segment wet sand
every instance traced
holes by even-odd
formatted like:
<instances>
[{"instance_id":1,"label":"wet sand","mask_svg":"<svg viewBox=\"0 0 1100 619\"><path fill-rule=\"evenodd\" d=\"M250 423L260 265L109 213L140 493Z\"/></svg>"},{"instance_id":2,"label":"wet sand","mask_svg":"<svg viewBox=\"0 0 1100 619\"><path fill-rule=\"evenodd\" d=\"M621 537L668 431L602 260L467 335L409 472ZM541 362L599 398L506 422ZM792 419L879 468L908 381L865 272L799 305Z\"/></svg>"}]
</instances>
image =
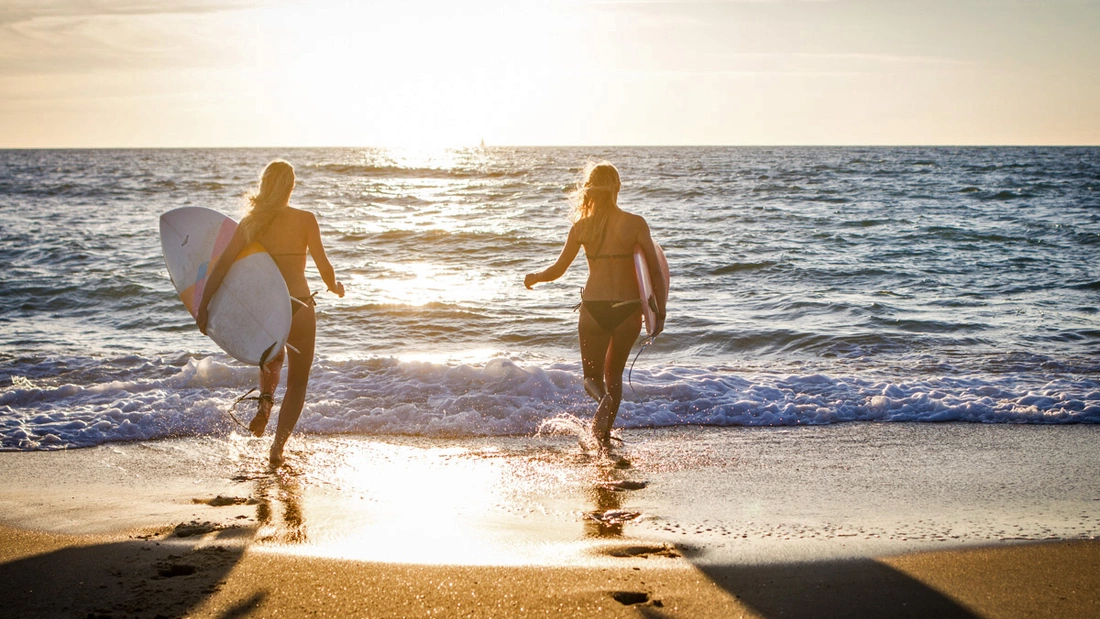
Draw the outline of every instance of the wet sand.
<instances>
[{"instance_id":1,"label":"wet sand","mask_svg":"<svg viewBox=\"0 0 1100 619\"><path fill-rule=\"evenodd\" d=\"M702 617L757 616L1100 616L1100 483L1095 480L1097 431L1090 427L854 424L819 428L637 431L625 433L627 466L581 454L570 436L447 440L305 437L292 449L290 466L272 473L263 465L264 441L236 437L109 446L68 452L0 453L0 601L7 616L545 616Z\"/></svg>"}]
</instances>

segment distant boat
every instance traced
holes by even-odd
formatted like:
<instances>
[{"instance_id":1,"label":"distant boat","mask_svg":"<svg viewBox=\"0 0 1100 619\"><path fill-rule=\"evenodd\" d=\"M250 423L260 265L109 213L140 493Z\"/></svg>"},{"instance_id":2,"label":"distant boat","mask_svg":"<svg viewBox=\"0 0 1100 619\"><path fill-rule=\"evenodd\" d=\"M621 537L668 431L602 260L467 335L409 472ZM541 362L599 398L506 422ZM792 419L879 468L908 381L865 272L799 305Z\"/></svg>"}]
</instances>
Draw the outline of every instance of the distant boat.
<instances>
[{"instance_id":1,"label":"distant boat","mask_svg":"<svg viewBox=\"0 0 1100 619\"><path fill-rule=\"evenodd\" d=\"M479 149L484 150L486 149L486 145L484 140L483 137L480 141Z\"/></svg>"}]
</instances>

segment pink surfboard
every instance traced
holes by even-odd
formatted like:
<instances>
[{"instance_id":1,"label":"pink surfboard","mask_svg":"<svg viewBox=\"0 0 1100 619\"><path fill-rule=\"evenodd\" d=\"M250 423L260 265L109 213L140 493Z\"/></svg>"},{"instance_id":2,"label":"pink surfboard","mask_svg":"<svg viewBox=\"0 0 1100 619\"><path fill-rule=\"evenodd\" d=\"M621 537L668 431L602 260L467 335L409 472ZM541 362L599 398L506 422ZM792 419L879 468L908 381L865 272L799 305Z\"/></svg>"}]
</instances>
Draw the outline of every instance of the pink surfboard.
<instances>
[{"instance_id":1,"label":"pink surfboard","mask_svg":"<svg viewBox=\"0 0 1100 619\"><path fill-rule=\"evenodd\" d=\"M210 299L207 335L225 351L240 361L253 365L262 365L284 348L289 333L292 317L290 296L280 271L269 254L257 243L252 243L237 256L216 294ZM183 207L164 213L160 218L160 235L163 255L170 278L186 308L194 316L203 293L207 275L226 248L238 224L227 216L210 209L198 207Z\"/></svg>"},{"instance_id":2,"label":"pink surfboard","mask_svg":"<svg viewBox=\"0 0 1100 619\"><path fill-rule=\"evenodd\" d=\"M664 294L659 305L652 283L646 257L640 246L634 246L634 262L639 294L642 304L643 321L648 335L653 336L656 329L656 317L658 307L667 303L667 297L670 280L669 267L662 249L655 241L654 245L658 261L658 268L664 280Z\"/></svg>"}]
</instances>

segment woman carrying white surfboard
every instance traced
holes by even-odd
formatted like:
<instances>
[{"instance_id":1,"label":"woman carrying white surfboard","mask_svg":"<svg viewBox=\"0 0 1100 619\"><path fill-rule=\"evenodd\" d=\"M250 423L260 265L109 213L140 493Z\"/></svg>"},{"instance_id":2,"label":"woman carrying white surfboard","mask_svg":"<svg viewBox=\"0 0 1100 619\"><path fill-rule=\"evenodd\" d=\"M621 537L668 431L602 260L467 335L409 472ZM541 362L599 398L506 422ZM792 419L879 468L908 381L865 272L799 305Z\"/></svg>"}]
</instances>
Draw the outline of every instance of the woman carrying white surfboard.
<instances>
[{"instance_id":1,"label":"woman carrying white surfboard","mask_svg":"<svg viewBox=\"0 0 1100 619\"><path fill-rule=\"evenodd\" d=\"M610 433L622 399L622 376L633 345L642 328L642 308L635 268L635 249L639 249L645 259L653 287L654 321L646 327L651 337L663 331L667 293L667 269L659 250L651 238L648 224L643 217L623 211L616 202L621 185L617 169L609 162L587 164L574 195L573 224L557 261L542 272L526 274L524 284L529 289L536 283L553 281L562 276L584 246L590 273L582 294L578 327L585 391L600 404L593 420L593 436L604 448L610 444Z\"/></svg>"},{"instance_id":2,"label":"woman carrying white surfboard","mask_svg":"<svg viewBox=\"0 0 1100 619\"><path fill-rule=\"evenodd\" d=\"M263 172L258 193L249 196L251 209L236 229L231 240L209 275L196 315L196 323L205 335L208 319L208 305L238 254L252 242L258 242L269 253L281 272L293 301L291 326L286 348L290 349L286 390L280 407L276 433L270 452L270 461L276 465L282 463L284 447L302 411L315 348L316 322L313 299L305 276L306 256L310 255L329 291L344 297L344 287L337 279L323 247L316 218L311 212L290 207L289 200L295 184L294 169L287 161L277 160L270 163ZM261 368L258 413L248 426L255 436L261 436L267 426L286 351L282 349L273 359Z\"/></svg>"}]
</instances>

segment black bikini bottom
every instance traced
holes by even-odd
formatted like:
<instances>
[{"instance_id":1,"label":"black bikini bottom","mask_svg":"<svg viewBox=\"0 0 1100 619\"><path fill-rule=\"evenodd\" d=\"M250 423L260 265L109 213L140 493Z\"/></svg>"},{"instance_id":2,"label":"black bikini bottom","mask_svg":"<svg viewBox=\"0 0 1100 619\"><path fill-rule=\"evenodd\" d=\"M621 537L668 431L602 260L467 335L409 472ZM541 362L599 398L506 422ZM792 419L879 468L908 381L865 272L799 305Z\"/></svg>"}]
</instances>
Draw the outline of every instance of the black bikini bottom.
<instances>
[{"instance_id":1,"label":"black bikini bottom","mask_svg":"<svg viewBox=\"0 0 1100 619\"><path fill-rule=\"evenodd\" d=\"M291 297L302 303L291 301L292 317L305 305L316 307L316 302L314 298L316 293L302 297Z\"/></svg>"},{"instance_id":2,"label":"black bikini bottom","mask_svg":"<svg viewBox=\"0 0 1100 619\"><path fill-rule=\"evenodd\" d=\"M626 301L582 301L582 305L605 331L612 331L640 310L640 301L635 299Z\"/></svg>"}]
</instances>

